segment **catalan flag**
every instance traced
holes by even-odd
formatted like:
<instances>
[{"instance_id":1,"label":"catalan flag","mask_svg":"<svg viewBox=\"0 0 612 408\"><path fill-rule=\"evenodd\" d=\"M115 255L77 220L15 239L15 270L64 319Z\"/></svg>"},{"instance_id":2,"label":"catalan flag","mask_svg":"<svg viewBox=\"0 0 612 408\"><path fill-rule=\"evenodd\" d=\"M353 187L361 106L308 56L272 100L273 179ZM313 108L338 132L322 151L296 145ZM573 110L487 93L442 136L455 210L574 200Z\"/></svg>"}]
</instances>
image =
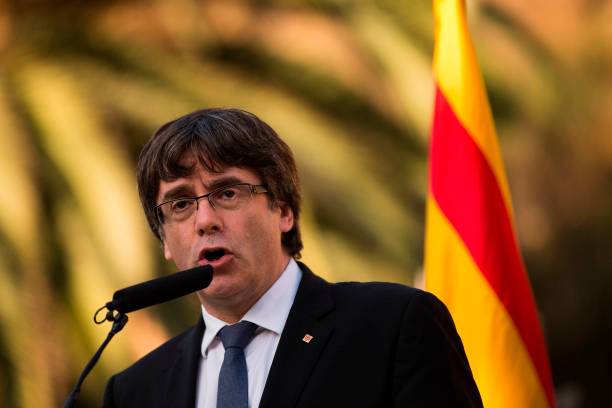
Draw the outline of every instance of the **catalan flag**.
<instances>
[{"instance_id":1,"label":"catalan flag","mask_svg":"<svg viewBox=\"0 0 612 408\"><path fill-rule=\"evenodd\" d=\"M434 72L436 87L435 109L430 146L429 181L427 204L425 256L425 287L444 301L450 309L461 337L485 407L555 407L555 401L547 353L531 289L515 237L511 200L487 96L467 27L465 2L461 0L434 0L435 33Z\"/></svg>"}]
</instances>

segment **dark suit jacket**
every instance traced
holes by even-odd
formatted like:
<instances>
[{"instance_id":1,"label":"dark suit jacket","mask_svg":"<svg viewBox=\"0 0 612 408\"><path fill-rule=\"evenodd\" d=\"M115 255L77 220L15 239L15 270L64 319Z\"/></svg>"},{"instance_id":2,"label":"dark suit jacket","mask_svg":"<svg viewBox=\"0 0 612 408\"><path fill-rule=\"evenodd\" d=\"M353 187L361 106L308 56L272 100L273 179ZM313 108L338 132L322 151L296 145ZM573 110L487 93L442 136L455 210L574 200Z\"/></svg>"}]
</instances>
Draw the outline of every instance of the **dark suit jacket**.
<instances>
[{"instance_id":1,"label":"dark suit jacket","mask_svg":"<svg viewBox=\"0 0 612 408\"><path fill-rule=\"evenodd\" d=\"M260 403L261 408L298 407L302 408L381 407L481 407L482 403L460 340L450 315L443 303L429 293L397 284L383 283L346 283L330 284L310 272L304 265L299 264L304 273L275 355ZM107 386L104 401L104 407L155 407L194 408L195 404L201 342L205 327L201 317L197 325L167 342L124 371L112 377ZM309 344L302 340L307 333L313 337Z\"/></svg>"}]
</instances>

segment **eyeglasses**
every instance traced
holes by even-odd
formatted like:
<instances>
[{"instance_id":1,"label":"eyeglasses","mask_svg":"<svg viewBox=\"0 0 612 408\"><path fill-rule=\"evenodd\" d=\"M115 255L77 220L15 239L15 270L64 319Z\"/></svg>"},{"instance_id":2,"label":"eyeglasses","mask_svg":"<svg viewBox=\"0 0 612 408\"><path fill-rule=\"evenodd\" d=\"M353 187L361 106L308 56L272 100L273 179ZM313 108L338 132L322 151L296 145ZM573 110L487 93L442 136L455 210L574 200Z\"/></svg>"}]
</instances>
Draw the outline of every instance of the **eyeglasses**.
<instances>
[{"instance_id":1,"label":"eyeglasses","mask_svg":"<svg viewBox=\"0 0 612 408\"><path fill-rule=\"evenodd\" d=\"M188 220L198 209L200 200L206 198L213 209L236 210L245 204L254 194L267 193L268 191L264 185L254 185L246 183L239 183L221 187L201 196L193 197L183 197L167 201L160 204L155 207L156 212L158 219L161 224L168 223L178 223Z\"/></svg>"}]
</instances>

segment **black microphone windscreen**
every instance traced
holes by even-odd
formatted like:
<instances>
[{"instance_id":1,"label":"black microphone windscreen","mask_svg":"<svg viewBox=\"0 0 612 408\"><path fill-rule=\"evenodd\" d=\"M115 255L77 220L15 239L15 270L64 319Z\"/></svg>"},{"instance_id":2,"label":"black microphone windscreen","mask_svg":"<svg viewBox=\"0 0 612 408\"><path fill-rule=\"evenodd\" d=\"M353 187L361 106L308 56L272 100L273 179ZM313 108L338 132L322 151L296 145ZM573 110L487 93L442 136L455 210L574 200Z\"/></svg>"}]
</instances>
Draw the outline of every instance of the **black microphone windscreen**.
<instances>
[{"instance_id":1,"label":"black microphone windscreen","mask_svg":"<svg viewBox=\"0 0 612 408\"><path fill-rule=\"evenodd\" d=\"M127 313L161 303L174 299L205 288L209 285L212 279L213 269L210 265L204 265L141 283L116 291L113 296L113 300L107 303L106 307L110 310Z\"/></svg>"}]
</instances>

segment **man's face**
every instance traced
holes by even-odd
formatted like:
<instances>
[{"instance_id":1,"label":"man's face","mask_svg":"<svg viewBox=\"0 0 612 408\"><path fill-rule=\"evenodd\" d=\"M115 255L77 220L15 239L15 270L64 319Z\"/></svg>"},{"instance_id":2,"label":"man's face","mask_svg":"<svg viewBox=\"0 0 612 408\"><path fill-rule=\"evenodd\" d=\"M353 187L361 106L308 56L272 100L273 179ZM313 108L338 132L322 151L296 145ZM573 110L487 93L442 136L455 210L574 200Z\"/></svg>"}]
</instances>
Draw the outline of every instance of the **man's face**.
<instances>
[{"instance_id":1,"label":"man's face","mask_svg":"<svg viewBox=\"0 0 612 408\"><path fill-rule=\"evenodd\" d=\"M200 199L198 210L188 219L180 223L164 223L164 238L163 245L165 258L173 261L180 270L200 265L210 264L215 269L211 285L197 294L210 313L224 319L230 319L228 312L238 314L238 320L276 280L290 259L281 246L281 234L290 230L293 225L293 215L290 208L282 205L271 208L267 194L255 194L239 208L232 210L211 207L206 199ZM261 184L259 177L252 171L246 168L230 167L219 173L212 173L205 170L198 163L190 176L167 182L161 180L157 203L175 198L200 196L225 185L238 183ZM189 158L183 164L193 163Z\"/></svg>"}]
</instances>

